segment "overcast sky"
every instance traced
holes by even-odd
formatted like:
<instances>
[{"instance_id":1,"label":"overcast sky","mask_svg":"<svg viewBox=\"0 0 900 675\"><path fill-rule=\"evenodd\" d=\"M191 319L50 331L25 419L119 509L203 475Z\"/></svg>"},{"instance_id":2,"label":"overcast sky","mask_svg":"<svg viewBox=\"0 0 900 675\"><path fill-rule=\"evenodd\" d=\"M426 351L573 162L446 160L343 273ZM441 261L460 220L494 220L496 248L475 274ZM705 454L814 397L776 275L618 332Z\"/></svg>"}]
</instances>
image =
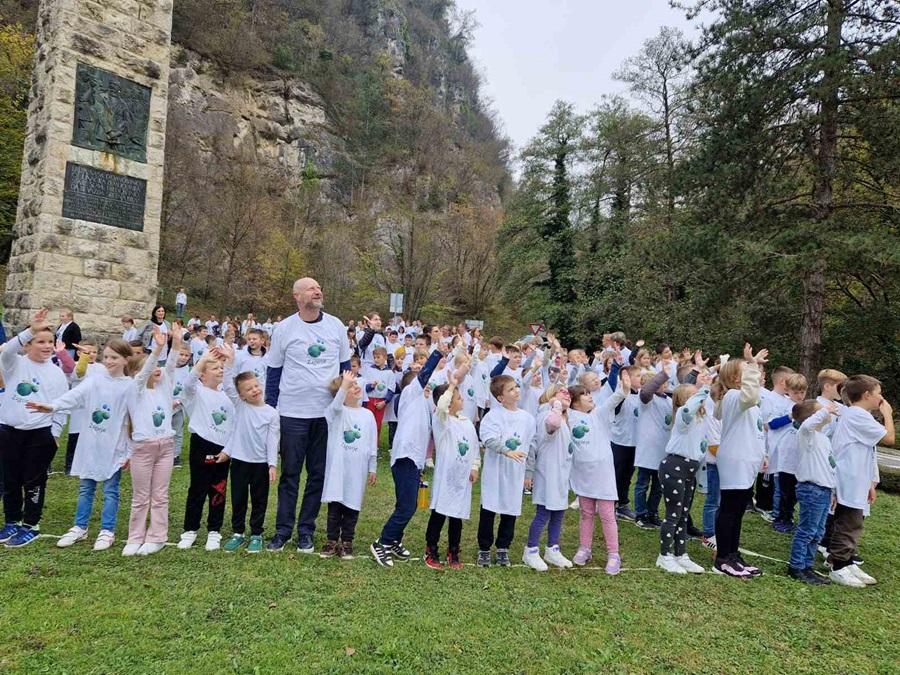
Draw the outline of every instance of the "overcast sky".
<instances>
[{"instance_id":1,"label":"overcast sky","mask_svg":"<svg viewBox=\"0 0 900 675\"><path fill-rule=\"evenodd\" d=\"M612 78L612 74L626 58L638 52L643 42L656 34L662 25L680 27L690 40L698 33L685 17L683 11L672 9L666 0L455 0L461 10L475 10L479 26L469 53L484 81L483 94L490 100L502 119L506 133L519 149L534 135L557 98L573 102L580 112L588 111L604 94L625 93L627 87Z\"/></svg>"}]
</instances>

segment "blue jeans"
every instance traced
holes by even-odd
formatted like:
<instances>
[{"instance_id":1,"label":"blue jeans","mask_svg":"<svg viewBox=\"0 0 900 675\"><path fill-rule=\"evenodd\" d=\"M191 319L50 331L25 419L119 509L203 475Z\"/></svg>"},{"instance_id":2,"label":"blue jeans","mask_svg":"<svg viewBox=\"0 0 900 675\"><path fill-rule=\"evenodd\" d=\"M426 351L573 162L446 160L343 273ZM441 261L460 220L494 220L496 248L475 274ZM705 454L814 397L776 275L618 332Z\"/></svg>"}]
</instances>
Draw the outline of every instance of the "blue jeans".
<instances>
[{"instance_id":1,"label":"blue jeans","mask_svg":"<svg viewBox=\"0 0 900 675\"><path fill-rule=\"evenodd\" d=\"M704 536L709 538L715 535L715 525L720 496L719 491L719 477L717 464L706 464L706 472L707 492L702 512L702 523Z\"/></svg>"},{"instance_id":2,"label":"blue jeans","mask_svg":"<svg viewBox=\"0 0 900 675\"><path fill-rule=\"evenodd\" d=\"M179 318L183 318L184 313L186 305L181 303L176 303L176 317Z\"/></svg>"},{"instance_id":3,"label":"blue jeans","mask_svg":"<svg viewBox=\"0 0 900 675\"><path fill-rule=\"evenodd\" d=\"M818 544L825 532L825 525L832 499L832 490L810 482L797 483L796 490L797 500L800 504L798 525L792 543L789 564L791 568L800 570L812 567L814 562Z\"/></svg>"},{"instance_id":4,"label":"blue jeans","mask_svg":"<svg viewBox=\"0 0 900 675\"><path fill-rule=\"evenodd\" d=\"M658 509L661 497L661 489L658 476L658 471L641 467L639 467L635 484L634 493L634 500L636 515L638 517L650 515L658 517ZM649 487L649 498L647 496Z\"/></svg>"},{"instance_id":5,"label":"blue jeans","mask_svg":"<svg viewBox=\"0 0 900 675\"><path fill-rule=\"evenodd\" d=\"M115 474L105 481L97 481L90 479L81 479L80 483L74 524L83 529L87 529L92 512L95 493L98 483L102 483L103 495L103 505L101 513L101 529L115 532L119 502L119 486L122 470L118 470Z\"/></svg>"},{"instance_id":6,"label":"blue jeans","mask_svg":"<svg viewBox=\"0 0 900 675\"><path fill-rule=\"evenodd\" d=\"M420 471L413 460L406 458L400 458L391 467L395 488L395 509L384 526L380 538L380 542L388 544L402 541L405 528L417 510L417 500L420 481Z\"/></svg>"},{"instance_id":7,"label":"blue jeans","mask_svg":"<svg viewBox=\"0 0 900 675\"><path fill-rule=\"evenodd\" d=\"M281 425L280 452L282 463L278 492L276 519L276 533L288 540L291 536L296 517L298 535L314 536L316 521L320 508L324 479L328 430L325 418L302 419L281 416L280 421ZM296 505L299 493L300 473L305 463L307 474L306 482L298 518L296 514Z\"/></svg>"}]
</instances>

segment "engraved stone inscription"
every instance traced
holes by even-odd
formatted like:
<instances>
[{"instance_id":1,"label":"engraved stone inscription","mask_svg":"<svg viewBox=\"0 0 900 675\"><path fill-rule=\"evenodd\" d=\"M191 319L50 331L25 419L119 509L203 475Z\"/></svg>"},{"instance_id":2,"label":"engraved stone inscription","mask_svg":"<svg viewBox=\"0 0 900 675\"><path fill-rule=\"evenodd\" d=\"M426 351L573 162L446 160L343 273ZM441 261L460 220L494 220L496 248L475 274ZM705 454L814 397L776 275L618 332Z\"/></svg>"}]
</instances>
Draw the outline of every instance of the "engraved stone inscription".
<instances>
[{"instance_id":1,"label":"engraved stone inscription","mask_svg":"<svg viewBox=\"0 0 900 675\"><path fill-rule=\"evenodd\" d=\"M146 191L146 180L113 173L74 163L68 162L66 168L62 216L68 218L79 219L139 231L143 231Z\"/></svg>"},{"instance_id":2,"label":"engraved stone inscription","mask_svg":"<svg viewBox=\"0 0 900 675\"><path fill-rule=\"evenodd\" d=\"M115 154L135 161L146 162L147 132L151 92L150 88L102 69L78 62L76 73L75 111L72 145Z\"/></svg>"}]
</instances>

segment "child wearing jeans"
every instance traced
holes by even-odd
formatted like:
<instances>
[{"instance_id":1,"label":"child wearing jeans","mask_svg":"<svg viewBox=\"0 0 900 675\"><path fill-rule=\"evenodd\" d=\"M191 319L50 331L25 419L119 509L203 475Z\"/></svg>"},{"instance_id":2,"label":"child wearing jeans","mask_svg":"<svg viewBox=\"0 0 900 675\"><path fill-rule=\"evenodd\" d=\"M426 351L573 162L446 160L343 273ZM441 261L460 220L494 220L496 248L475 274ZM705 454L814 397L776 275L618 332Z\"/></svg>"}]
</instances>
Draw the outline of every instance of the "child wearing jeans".
<instances>
[{"instance_id":1,"label":"child wearing jeans","mask_svg":"<svg viewBox=\"0 0 900 675\"><path fill-rule=\"evenodd\" d=\"M804 401L793 405L791 416L797 429L796 495L799 506L799 520L792 543L788 571L790 577L811 585L822 585L830 583L828 579L814 573L812 569L819 541L824 534L826 520L832 503L835 484L835 463L830 439L825 433L833 415L837 413L837 406L831 402L827 408L816 401Z\"/></svg>"},{"instance_id":2,"label":"child wearing jeans","mask_svg":"<svg viewBox=\"0 0 900 675\"><path fill-rule=\"evenodd\" d=\"M864 374L848 377L841 392L847 405L836 424L832 442L837 474L833 532L828 551L832 570L829 576L834 583L854 587L876 584L876 579L861 570L853 561L862 534L865 514L869 506L875 501L878 472L875 445L894 446L895 435L892 406L882 397L881 383L875 378ZM880 424L871 416L876 409L884 417L884 425Z\"/></svg>"},{"instance_id":3,"label":"child wearing jeans","mask_svg":"<svg viewBox=\"0 0 900 675\"><path fill-rule=\"evenodd\" d=\"M448 376L449 384L437 386L433 393L436 409L433 421L436 465L432 484L430 508L431 512L426 532L426 549L424 557L426 565L434 569L442 569L438 548L439 539L445 520L449 519L447 565L453 569L461 569L460 548L463 520L468 520L471 510L471 488L478 475L480 464L479 441L474 425L470 419L462 415L465 400L458 389L468 373L468 365L464 365Z\"/></svg>"},{"instance_id":4,"label":"child wearing jeans","mask_svg":"<svg viewBox=\"0 0 900 675\"><path fill-rule=\"evenodd\" d=\"M57 541L57 547L65 548L87 538L94 497L98 483L103 485L104 501L101 518L101 529L94 546L94 550L106 550L113 542L119 503L119 480L122 468L128 461L127 447L122 436L127 416L127 396L134 383L129 373L130 346L121 339L109 340L103 352L103 373L92 374L72 389L50 403L28 402L25 406L32 411L46 413L73 410L73 417L82 409L87 411L87 420L80 432L80 441L73 459L72 474L80 477L78 498L74 526Z\"/></svg>"},{"instance_id":5,"label":"child wearing jeans","mask_svg":"<svg viewBox=\"0 0 900 675\"><path fill-rule=\"evenodd\" d=\"M645 374L642 379L642 386L639 396L640 404L637 429L637 441L634 464L638 471L634 489L635 515L635 524L642 529L653 529L662 525L657 512L661 496L658 473L658 467L664 456L672 421L672 405L667 391L669 384L669 373L664 369L652 375Z\"/></svg>"},{"instance_id":6,"label":"child wearing jeans","mask_svg":"<svg viewBox=\"0 0 900 675\"><path fill-rule=\"evenodd\" d=\"M655 565L671 574L703 573L703 568L692 561L686 551L688 537L688 520L696 482L696 475L707 448L706 426L703 421L706 411L705 402L709 394L710 376L704 373L696 377L700 389L691 384L681 384L674 390L672 399L673 429L666 448L666 454L659 466L659 476L664 498L665 519L660 529L660 552Z\"/></svg>"},{"instance_id":7,"label":"child wearing jeans","mask_svg":"<svg viewBox=\"0 0 900 675\"><path fill-rule=\"evenodd\" d=\"M238 374L234 366L235 354L233 347L225 345L213 349L225 357L223 388L234 407L235 415L233 430L217 459L218 464L230 461L232 516L232 535L222 548L226 552L235 552L247 542L247 553L260 553L263 549L263 531L270 486L275 480L280 437L280 418L276 409L265 403L263 387L253 372L248 371ZM249 500L251 507L249 522L251 530L249 541L244 537Z\"/></svg>"},{"instance_id":8,"label":"child wearing jeans","mask_svg":"<svg viewBox=\"0 0 900 675\"><path fill-rule=\"evenodd\" d=\"M347 561L353 558L352 544L367 482L374 486L376 475L378 438L376 418L369 409L362 407L363 389L351 371L346 371L332 382L331 387L336 396L325 412L328 428L327 453L322 498L322 502L328 504L326 526L327 540L319 554L322 559L337 556Z\"/></svg>"},{"instance_id":9,"label":"child wearing jeans","mask_svg":"<svg viewBox=\"0 0 900 675\"><path fill-rule=\"evenodd\" d=\"M424 466L431 432L431 408L429 381L436 368L449 349L444 343L438 341L438 347L429 357L418 373L412 373L408 383L401 391L398 412L398 426L391 452L391 470L395 487L396 502L394 510L382 529L380 537L371 544L371 551L378 565L392 567L394 558L404 561L410 560L410 552L402 545L402 538L407 525L416 511L421 472Z\"/></svg>"},{"instance_id":10,"label":"child wearing jeans","mask_svg":"<svg viewBox=\"0 0 900 675\"><path fill-rule=\"evenodd\" d=\"M480 436L485 449L484 464L481 479L481 504L479 516L477 566L491 567L491 549L496 544L496 565L503 567L511 566L508 550L514 537L516 520L521 513L523 489L526 469L525 461L535 433L535 420L529 413L519 407L521 389L513 378L507 375L498 375L490 381L490 398L495 401L480 423ZM499 514L499 523L495 538L494 521Z\"/></svg>"},{"instance_id":11,"label":"child wearing jeans","mask_svg":"<svg viewBox=\"0 0 900 675\"><path fill-rule=\"evenodd\" d=\"M563 569L572 567L572 562L563 556L559 547L563 521L568 504L569 479L572 462L572 453L570 449L572 433L567 422L567 414L571 399L568 389L558 385L553 385L541 396L541 404L550 404L549 408L538 416L535 440L527 459L525 487L532 490L532 500L536 507L536 512L529 529L527 545L523 555L523 563L537 571L547 571L547 563ZM539 541L545 527L549 530L543 561L539 554Z\"/></svg>"},{"instance_id":12,"label":"child wearing jeans","mask_svg":"<svg viewBox=\"0 0 900 675\"><path fill-rule=\"evenodd\" d=\"M222 360L218 358L218 353L206 352L194 366L186 380L181 396L184 407L189 416L189 461L190 481L187 493L183 529L178 548L184 550L191 548L196 540L201 521L204 504L208 502L206 551L218 550L221 545L221 528L223 524L229 464L216 461L231 434L234 415L234 406L221 388L224 370Z\"/></svg>"},{"instance_id":13,"label":"child wearing jeans","mask_svg":"<svg viewBox=\"0 0 900 675\"><path fill-rule=\"evenodd\" d=\"M595 515L600 517L607 550L606 574L617 575L621 568L615 507L618 495L614 460L610 443L610 428L615 408L624 401L631 386L628 370L622 370L620 378L618 364L613 364L607 385L614 389L614 393L600 405L594 405L594 400L589 390L582 386L569 387L571 405L568 415L568 421L572 434L573 451L569 485L578 497L580 509L580 546L573 559L574 564L581 566L591 560Z\"/></svg>"}]
</instances>

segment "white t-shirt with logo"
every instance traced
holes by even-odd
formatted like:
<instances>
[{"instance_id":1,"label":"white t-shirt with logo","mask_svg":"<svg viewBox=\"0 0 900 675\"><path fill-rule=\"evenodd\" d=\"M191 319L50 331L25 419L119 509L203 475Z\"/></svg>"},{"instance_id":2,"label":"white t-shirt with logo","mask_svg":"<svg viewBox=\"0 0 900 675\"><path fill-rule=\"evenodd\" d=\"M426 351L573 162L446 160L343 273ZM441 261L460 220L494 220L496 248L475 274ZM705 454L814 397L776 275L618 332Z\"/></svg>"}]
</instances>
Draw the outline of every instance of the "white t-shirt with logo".
<instances>
[{"instance_id":1,"label":"white t-shirt with logo","mask_svg":"<svg viewBox=\"0 0 900 675\"><path fill-rule=\"evenodd\" d=\"M322 312L316 322L305 322L296 313L279 322L273 334L271 347L266 356L266 366L272 368L282 368L278 406L279 414L286 417L305 419L322 418L333 399L328 387L330 382L339 375L340 363L350 361L350 349L345 326L337 317Z\"/></svg>"},{"instance_id":2,"label":"white t-shirt with logo","mask_svg":"<svg viewBox=\"0 0 900 675\"><path fill-rule=\"evenodd\" d=\"M864 510L868 509L868 491L878 474L875 446L886 434L885 428L874 419L871 413L858 406L850 405L842 411L839 422L835 427L832 443L833 452L836 463L837 490L837 502L847 507Z\"/></svg>"}]
</instances>

